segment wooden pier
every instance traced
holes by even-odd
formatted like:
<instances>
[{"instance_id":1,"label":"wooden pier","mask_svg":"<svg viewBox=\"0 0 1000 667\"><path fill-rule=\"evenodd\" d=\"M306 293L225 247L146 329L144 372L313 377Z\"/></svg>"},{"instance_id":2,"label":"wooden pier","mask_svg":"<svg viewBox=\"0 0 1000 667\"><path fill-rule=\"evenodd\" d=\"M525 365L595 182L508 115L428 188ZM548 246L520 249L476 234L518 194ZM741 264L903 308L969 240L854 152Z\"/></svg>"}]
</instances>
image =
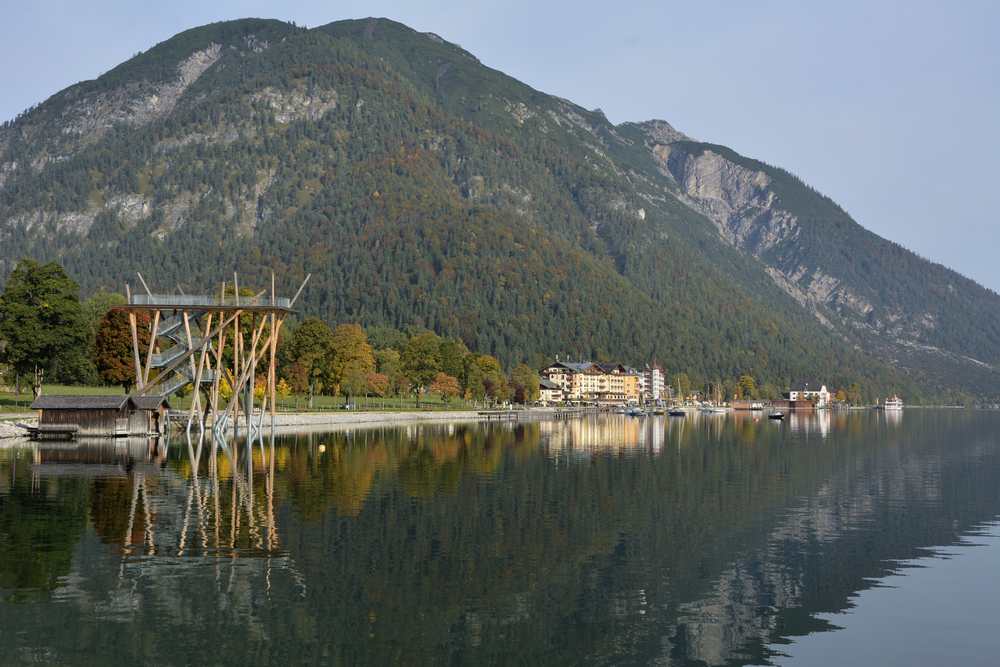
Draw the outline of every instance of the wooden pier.
<instances>
[{"instance_id":1,"label":"wooden pier","mask_svg":"<svg viewBox=\"0 0 1000 667\"><path fill-rule=\"evenodd\" d=\"M493 411L478 411L478 416L488 421L518 421L520 411L512 410L495 410Z\"/></svg>"},{"instance_id":2,"label":"wooden pier","mask_svg":"<svg viewBox=\"0 0 1000 667\"><path fill-rule=\"evenodd\" d=\"M75 424L40 424L36 426L32 426L18 423L18 426L26 430L29 437L34 440L45 439L74 439L79 431L79 426Z\"/></svg>"}]
</instances>

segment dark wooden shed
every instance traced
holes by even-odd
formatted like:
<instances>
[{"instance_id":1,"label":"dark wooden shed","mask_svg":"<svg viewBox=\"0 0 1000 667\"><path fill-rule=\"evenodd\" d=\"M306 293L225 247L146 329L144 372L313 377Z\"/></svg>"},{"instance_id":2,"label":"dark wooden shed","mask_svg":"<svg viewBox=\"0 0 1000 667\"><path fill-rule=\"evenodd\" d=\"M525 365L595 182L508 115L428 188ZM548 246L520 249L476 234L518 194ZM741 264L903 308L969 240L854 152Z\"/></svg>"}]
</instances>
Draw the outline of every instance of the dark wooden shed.
<instances>
[{"instance_id":1,"label":"dark wooden shed","mask_svg":"<svg viewBox=\"0 0 1000 667\"><path fill-rule=\"evenodd\" d=\"M36 399L31 408L39 410L39 430L44 431L48 428L76 426L76 434L83 436L115 437L119 436L160 434L166 423L166 415L169 405L165 398L159 397L42 395Z\"/></svg>"}]
</instances>

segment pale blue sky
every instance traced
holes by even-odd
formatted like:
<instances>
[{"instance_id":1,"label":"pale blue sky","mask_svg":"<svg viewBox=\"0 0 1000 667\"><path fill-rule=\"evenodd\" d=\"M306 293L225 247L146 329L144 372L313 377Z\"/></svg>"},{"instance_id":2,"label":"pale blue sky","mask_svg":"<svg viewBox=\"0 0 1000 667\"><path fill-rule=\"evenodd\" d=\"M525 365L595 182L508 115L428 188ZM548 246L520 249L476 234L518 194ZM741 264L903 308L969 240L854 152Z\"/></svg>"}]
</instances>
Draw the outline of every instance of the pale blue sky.
<instances>
[{"instance_id":1,"label":"pale blue sky","mask_svg":"<svg viewBox=\"0 0 1000 667\"><path fill-rule=\"evenodd\" d=\"M927 2L769 2L596 2L585 0L552 2L322 1L255 2L174 0L160 3L117 0L5 2L0 32L0 118L6 119L73 82L94 77L134 54L184 29L212 21L251 16L280 18L311 26L345 18L387 16L458 43L488 64L544 91L564 96L589 108L600 107L615 122L662 117L695 138L725 144L745 154L787 168L841 204L864 226L1000 291L1000 182L996 161L1000 151L1000 1Z\"/></svg>"}]
</instances>

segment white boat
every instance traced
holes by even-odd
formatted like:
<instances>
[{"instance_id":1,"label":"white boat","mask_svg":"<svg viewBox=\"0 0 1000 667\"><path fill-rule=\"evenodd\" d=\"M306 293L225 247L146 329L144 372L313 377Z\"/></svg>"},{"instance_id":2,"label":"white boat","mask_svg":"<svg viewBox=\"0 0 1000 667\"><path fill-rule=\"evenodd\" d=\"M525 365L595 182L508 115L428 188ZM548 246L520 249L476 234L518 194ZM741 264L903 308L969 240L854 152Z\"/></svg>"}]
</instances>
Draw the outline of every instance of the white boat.
<instances>
[{"instance_id":1,"label":"white boat","mask_svg":"<svg viewBox=\"0 0 1000 667\"><path fill-rule=\"evenodd\" d=\"M903 403L901 399L895 394L893 397L886 400L883 407L886 411L899 411L903 409Z\"/></svg>"}]
</instances>

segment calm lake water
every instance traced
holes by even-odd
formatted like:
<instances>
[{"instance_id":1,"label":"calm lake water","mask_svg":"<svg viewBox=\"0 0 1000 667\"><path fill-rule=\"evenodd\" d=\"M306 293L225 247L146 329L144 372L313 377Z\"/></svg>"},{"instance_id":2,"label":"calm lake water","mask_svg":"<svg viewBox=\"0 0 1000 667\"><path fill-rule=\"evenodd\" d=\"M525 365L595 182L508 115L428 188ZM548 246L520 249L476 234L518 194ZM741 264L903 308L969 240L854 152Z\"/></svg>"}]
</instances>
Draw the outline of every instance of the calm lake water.
<instances>
[{"instance_id":1,"label":"calm lake water","mask_svg":"<svg viewBox=\"0 0 1000 667\"><path fill-rule=\"evenodd\" d=\"M433 425L282 436L248 451L245 442L216 449L174 437L167 444L140 440L0 447L0 664L641 664L686 665L996 664L1000 655L1000 525L1000 413L912 410L899 415L858 412L794 416L784 423L738 416L671 418L592 417L578 420L484 425Z\"/></svg>"}]
</instances>

